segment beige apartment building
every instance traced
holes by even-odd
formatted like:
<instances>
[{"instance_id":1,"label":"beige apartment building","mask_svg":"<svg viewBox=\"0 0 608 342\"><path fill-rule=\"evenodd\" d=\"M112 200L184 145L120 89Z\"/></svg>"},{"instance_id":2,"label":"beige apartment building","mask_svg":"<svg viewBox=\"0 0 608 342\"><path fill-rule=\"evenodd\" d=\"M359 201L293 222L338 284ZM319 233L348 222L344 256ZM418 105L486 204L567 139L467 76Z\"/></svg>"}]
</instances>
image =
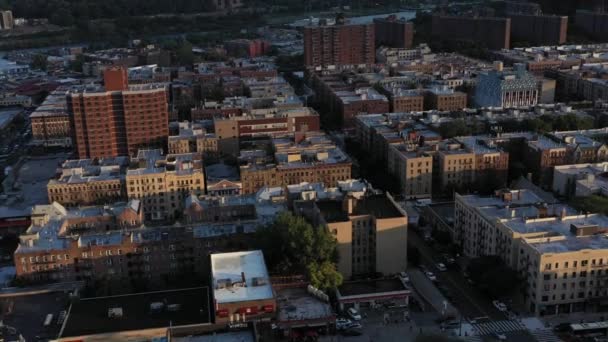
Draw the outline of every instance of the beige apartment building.
<instances>
[{"instance_id":1,"label":"beige apartment building","mask_svg":"<svg viewBox=\"0 0 608 342\"><path fill-rule=\"evenodd\" d=\"M326 224L329 230L337 238L339 255L338 270L346 280L359 275L370 275L378 272L386 275L395 274L406 269L407 265L407 215L394 201L390 195L374 195L354 194L350 193L339 199L300 203L295 205L299 207L296 211L304 212L314 222Z\"/></svg>"},{"instance_id":2,"label":"beige apartment building","mask_svg":"<svg viewBox=\"0 0 608 342\"><path fill-rule=\"evenodd\" d=\"M460 231L464 254L471 257L483 255L496 255L503 259L507 265L518 272L525 281L525 300L529 310L537 315L552 315L582 311L600 310L608 295L608 240L605 235L608 230L608 217L597 214L581 215L565 204L546 204L536 195L526 190L510 191L498 191L494 197L466 196L456 195L455 214L455 229Z\"/></svg>"},{"instance_id":3,"label":"beige apartment building","mask_svg":"<svg viewBox=\"0 0 608 342\"><path fill-rule=\"evenodd\" d=\"M199 195L204 194L205 182L201 153L169 154L164 156L161 149L153 150L140 150L136 158L131 161L131 166L126 175L126 181L127 195L129 199L141 199L144 207L144 216L146 221L171 221L180 217L183 210L184 201L190 194Z\"/></svg>"},{"instance_id":4,"label":"beige apartment building","mask_svg":"<svg viewBox=\"0 0 608 342\"><path fill-rule=\"evenodd\" d=\"M63 163L61 174L56 178L50 180L47 185L47 194L50 203L57 202L68 207L98 204L106 204L124 200L127 198L125 186L124 187L126 169L129 164L129 158L125 157L116 157L114 158L68 160Z\"/></svg>"},{"instance_id":5,"label":"beige apartment building","mask_svg":"<svg viewBox=\"0 0 608 342\"><path fill-rule=\"evenodd\" d=\"M430 198L432 194L432 182L433 160L432 156L421 151L417 151L415 146L402 143L390 145L388 155L388 171L399 179L402 193L406 199L423 198Z\"/></svg>"},{"instance_id":6,"label":"beige apartment building","mask_svg":"<svg viewBox=\"0 0 608 342\"><path fill-rule=\"evenodd\" d=\"M218 146L218 140L215 135L211 133L207 133L202 125L189 122L180 122L169 129L177 131L174 135L170 135L168 139L168 154L200 153L207 155L215 155L219 153Z\"/></svg>"},{"instance_id":7,"label":"beige apartment building","mask_svg":"<svg viewBox=\"0 0 608 342\"><path fill-rule=\"evenodd\" d=\"M448 147L448 149L439 151L437 155L440 184L443 189L453 187L458 188L470 184L474 181L475 165L475 154L461 149L459 145L458 146Z\"/></svg>"}]
</instances>

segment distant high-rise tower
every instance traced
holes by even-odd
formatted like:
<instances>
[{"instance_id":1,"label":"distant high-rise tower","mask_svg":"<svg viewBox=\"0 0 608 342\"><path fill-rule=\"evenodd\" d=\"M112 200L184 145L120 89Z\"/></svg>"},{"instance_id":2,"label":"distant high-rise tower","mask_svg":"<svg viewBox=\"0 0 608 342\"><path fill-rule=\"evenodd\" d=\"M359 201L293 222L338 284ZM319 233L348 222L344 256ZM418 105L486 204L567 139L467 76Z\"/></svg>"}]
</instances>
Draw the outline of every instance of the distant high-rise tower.
<instances>
[{"instance_id":1,"label":"distant high-rise tower","mask_svg":"<svg viewBox=\"0 0 608 342\"><path fill-rule=\"evenodd\" d=\"M126 155L136 155L139 148L165 148L169 132L168 125L168 104L166 87L161 84L151 84L128 86L126 70L122 68L110 68L104 72L105 89L85 89L68 93L67 98L68 111L72 128L74 142L79 158L96 158Z\"/></svg>"},{"instance_id":2,"label":"distant high-rise tower","mask_svg":"<svg viewBox=\"0 0 608 342\"><path fill-rule=\"evenodd\" d=\"M375 49L374 24L351 24L337 20L335 25L328 25L310 26L304 28L304 46L305 64L308 66L319 66L353 64L373 64L375 60Z\"/></svg>"}]
</instances>

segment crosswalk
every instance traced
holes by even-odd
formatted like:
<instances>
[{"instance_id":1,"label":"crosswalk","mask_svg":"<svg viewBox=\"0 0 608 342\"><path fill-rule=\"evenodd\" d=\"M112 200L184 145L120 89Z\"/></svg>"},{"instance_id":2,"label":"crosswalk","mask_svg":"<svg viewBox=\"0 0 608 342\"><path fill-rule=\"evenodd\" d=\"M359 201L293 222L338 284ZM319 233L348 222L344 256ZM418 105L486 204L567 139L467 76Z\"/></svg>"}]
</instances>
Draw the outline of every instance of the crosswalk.
<instances>
[{"instance_id":1,"label":"crosswalk","mask_svg":"<svg viewBox=\"0 0 608 342\"><path fill-rule=\"evenodd\" d=\"M526 327L522 325L519 321L511 320L501 320L499 321L492 321L483 323L473 324L473 326L477 332L481 335L489 335L495 333L502 333L514 331L521 331L526 330Z\"/></svg>"},{"instance_id":2,"label":"crosswalk","mask_svg":"<svg viewBox=\"0 0 608 342\"><path fill-rule=\"evenodd\" d=\"M539 342L561 342L563 341L550 330L548 329L543 329L541 330L531 330L529 331L532 336Z\"/></svg>"}]
</instances>

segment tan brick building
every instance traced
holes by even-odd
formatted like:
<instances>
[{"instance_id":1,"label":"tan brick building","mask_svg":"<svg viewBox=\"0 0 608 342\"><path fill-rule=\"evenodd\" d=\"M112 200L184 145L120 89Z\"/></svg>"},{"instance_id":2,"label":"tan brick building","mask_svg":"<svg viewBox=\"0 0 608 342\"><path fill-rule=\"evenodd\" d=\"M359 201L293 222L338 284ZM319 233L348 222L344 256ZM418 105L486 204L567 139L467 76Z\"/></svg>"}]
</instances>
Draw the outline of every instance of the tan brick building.
<instances>
[{"instance_id":1,"label":"tan brick building","mask_svg":"<svg viewBox=\"0 0 608 342\"><path fill-rule=\"evenodd\" d=\"M322 133L309 132L307 135L296 134L286 138L273 139L274 155L274 163L262 165L251 163L240 167L240 171L243 193L253 193L265 186L275 187L282 187L303 182L309 182L313 183L322 182L331 186L336 185L338 181L346 180L351 178L352 164L351 160L340 148L336 146Z\"/></svg>"},{"instance_id":2,"label":"tan brick building","mask_svg":"<svg viewBox=\"0 0 608 342\"><path fill-rule=\"evenodd\" d=\"M390 145L388 153L388 171L399 179L401 187L401 192L407 199L422 198L430 198L432 193L432 187L433 157L421 151L416 151L415 146L402 143Z\"/></svg>"},{"instance_id":3,"label":"tan brick building","mask_svg":"<svg viewBox=\"0 0 608 342\"><path fill-rule=\"evenodd\" d=\"M454 91L448 88L442 89L433 89L425 91L425 110L451 111L455 111L460 110L467 107L467 94L460 92Z\"/></svg>"},{"instance_id":4,"label":"tan brick building","mask_svg":"<svg viewBox=\"0 0 608 342\"><path fill-rule=\"evenodd\" d=\"M47 190L48 198L50 203L57 202L65 206L75 206L113 203L117 201L125 200L127 197L125 186L125 173L130 160L126 157L115 157L117 158L97 159L67 160L62 165L62 172L57 178L51 179L47 185Z\"/></svg>"},{"instance_id":5,"label":"tan brick building","mask_svg":"<svg viewBox=\"0 0 608 342\"><path fill-rule=\"evenodd\" d=\"M65 95L65 91L57 90L48 95L44 102L30 115L33 142L40 145L51 146L71 146L72 142L72 132L70 124L70 119L67 110Z\"/></svg>"},{"instance_id":6,"label":"tan brick building","mask_svg":"<svg viewBox=\"0 0 608 342\"><path fill-rule=\"evenodd\" d=\"M293 205L298 207L296 211L306 216L315 223L326 224L331 233L336 237L338 244L339 261L337 266L339 271L347 280L354 276L371 275L377 272L387 275L395 274L406 269L407 265L407 215L393 200L389 195L363 195L363 193L346 193L343 198L335 200L319 200L308 204L304 201Z\"/></svg>"},{"instance_id":7,"label":"tan brick building","mask_svg":"<svg viewBox=\"0 0 608 342\"><path fill-rule=\"evenodd\" d=\"M144 216L146 221L172 221L182 216L184 200L191 194L203 195L205 187L205 180L201 154L197 153L175 154L163 155L162 150L140 150L136 158L132 160L131 165L126 175L126 187L128 199L141 199L144 206Z\"/></svg>"},{"instance_id":8,"label":"tan brick building","mask_svg":"<svg viewBox=\"0 0 608 342\"><path fill-rule=\"evenodd\" d=\"M174 154L193 153L197 152L206 155L216 155L219 153L218 144L218 140L214 133L207 133L205 129L202 125L189 122L179 122L171 127L172 135L169 136L168 141L168 154Z\"/></svg>"}]
</instances>

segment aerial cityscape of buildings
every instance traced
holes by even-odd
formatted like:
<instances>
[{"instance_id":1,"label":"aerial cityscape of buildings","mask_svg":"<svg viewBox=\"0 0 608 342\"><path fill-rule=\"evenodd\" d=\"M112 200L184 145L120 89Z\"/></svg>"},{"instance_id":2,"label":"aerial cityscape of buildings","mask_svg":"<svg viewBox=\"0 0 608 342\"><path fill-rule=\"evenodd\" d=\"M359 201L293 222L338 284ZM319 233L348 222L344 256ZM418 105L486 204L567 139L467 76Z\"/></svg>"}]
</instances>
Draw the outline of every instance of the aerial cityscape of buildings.
<instances>
[{"instance_id":1,"label":"aerial cityscape of buildings","mask_svg":"<svg viewBox=\"0 0 608 342\"><path fill-rule=\"evenodd\" d=\"M95 4L87 16L67 2L51 14L31 12L32 0L0 2L0 283L0 339L10 341L177 341L189 342L326 341L539 341L604 341L608 334L608 96L608 1L414 1L366 3L317 2L258 4L239 0L214 0L188 6L179 2L156 12L151 2L135 14L125 1L121 20ZM98 40L84 39L89 30L97 30ZM146 23L167 25L160 34ZM151 34L132 34L140 24Z\"/></svg>"}]
</instances>

